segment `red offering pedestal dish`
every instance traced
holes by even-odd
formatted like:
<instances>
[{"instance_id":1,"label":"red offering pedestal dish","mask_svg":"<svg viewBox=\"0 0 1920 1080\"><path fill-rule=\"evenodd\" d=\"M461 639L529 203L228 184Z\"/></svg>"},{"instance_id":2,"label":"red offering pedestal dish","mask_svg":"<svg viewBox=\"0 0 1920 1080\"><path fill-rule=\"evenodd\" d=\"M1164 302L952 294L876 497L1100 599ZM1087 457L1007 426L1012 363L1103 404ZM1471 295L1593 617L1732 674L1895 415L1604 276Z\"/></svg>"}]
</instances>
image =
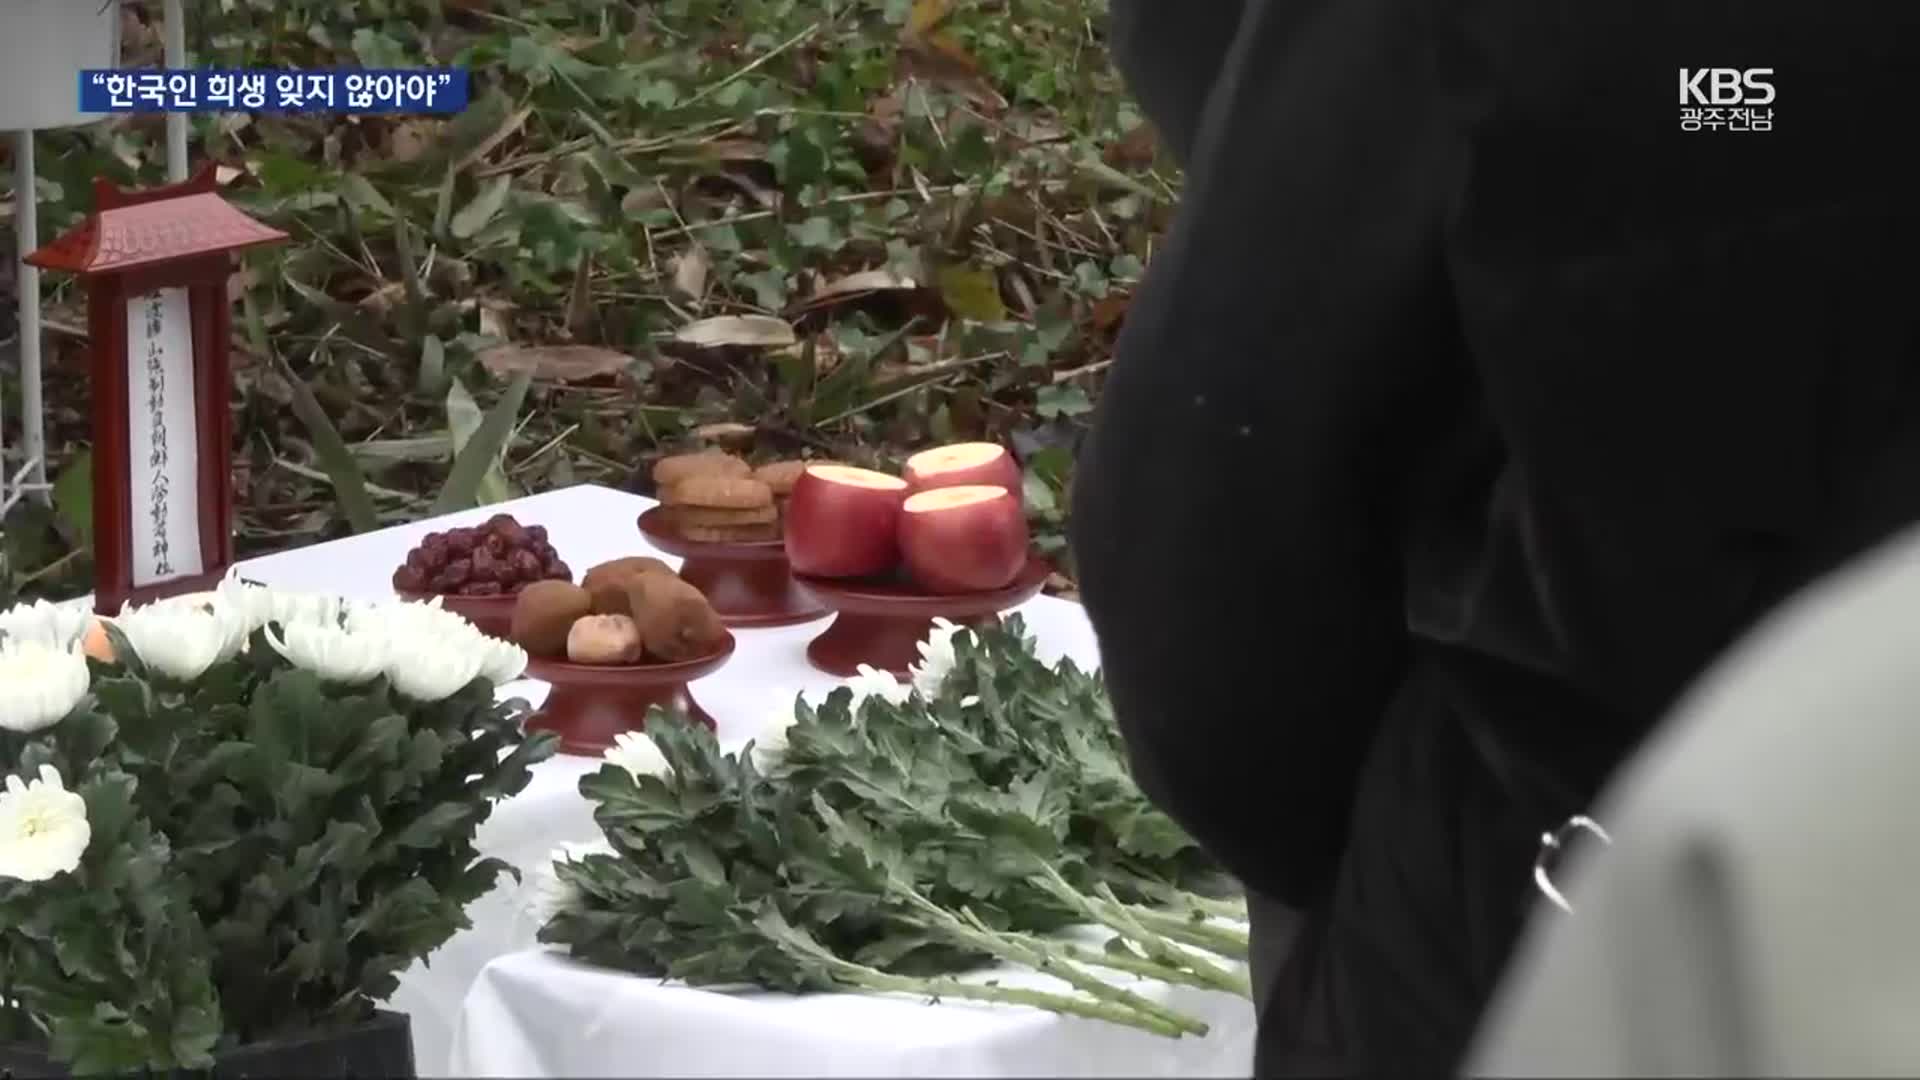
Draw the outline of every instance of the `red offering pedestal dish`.
<instances>
[{"instance_id":1,"label":"red offering pedestal dish","mask_svg":"<svg viewBox=\"0 0 1920 1080\"><path fill-rule=\"evenodd\" d=\"M829 627L809 643L806 655L817 669L838 677L851 677L862 663L906 679L911 666L919 662L918 644L929 636L936 616L963 625L987 623L1003 611L1022 604L1039 593L1049 575L1049 564L1033 555L1013 583L992 592L945 595L930 594L906 582L891 579L876 581L827 579L798 576L794 580L837 615Z\"/></svg>"},{"instance_id":2,"label":"red offering pedestal dish","mask_svg":"<svg viewBox=\"0 0 1920 1080\"><path fill-rule=\"evenodd\" d=\"M655 706L683 709L688 717L713 729L716 723L691 697L686 684L716 672L734 654L735 640L730 633L718 650L707 656L681 662L628 665L587 665L544 659L530 659L526 675L551 685L545 702L527 722L528 729L551 731L561 736L561 752L582 756L597 756L613 746L619 733L643 730L648 711Z\"/></svg>"},{"instance_id":3,"label":"red offering pedestal dish","mask_svg":"<svg viewBox=\"0 0 1920 1080\"><path fill-rule=\"evenodd\" d=\"M490 636L505 639L509 636L517 594L505 594L493 596L466 596L454 594L423 593L403 590L397 593L404 601L430 603L438 596L444 609L462 616L484 633Z\"/></svg>"},{"instance_id":4,"label":"red offering pedestal dish","mask_svg":"<svg viewBox=\"0 0 1920 1080\"><path fill-rule=\"evenodd\" d=\"M704 542L687 540L678 534L665 507L656 506L642 513L637 521L640 531L655 548L684 559L678 576L701 591L727 626L745 628L775 627L807 622L827 614L827 609L794 582L782 540L735 542Z\"/></svg>"}]
</instances>

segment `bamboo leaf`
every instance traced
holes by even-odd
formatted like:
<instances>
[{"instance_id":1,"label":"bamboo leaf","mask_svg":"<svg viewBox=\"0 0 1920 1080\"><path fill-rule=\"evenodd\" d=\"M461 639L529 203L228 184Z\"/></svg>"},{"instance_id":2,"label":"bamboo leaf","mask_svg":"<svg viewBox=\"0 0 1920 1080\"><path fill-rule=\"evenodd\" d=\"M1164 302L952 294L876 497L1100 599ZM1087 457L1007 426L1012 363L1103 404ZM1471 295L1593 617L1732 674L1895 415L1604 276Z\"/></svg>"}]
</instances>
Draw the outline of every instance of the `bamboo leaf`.
<instances>
[{"instance_id":1,"label":"bamboo leaf","mask_svg":"<svg viewBox=\"0 0 1920 1080\"><path fill-rule=\"evenodd\" d=\"M462 239L471 238L493 220L504 206L512 178L502 175L488 182L474 198L453 215L450 224L452 236Z\"/></svg>"},{"instance_id":2,"label":"bamboo leaf","mask_svg":"<svg viewBox=\"0 0 1920 1080\"><path fill-rule=\"evenodd\" d=\"M356 533L371 532L379 527L372 499L366 487L364 475L332 422L306 382L281 360L281 373L292 389L292 407L312 438L322 468L328 477L340 507L350 526Z\"/></svg>"},{"instance_id":3,"label":"bamboo leaf","mask_svg":"<svg viewBox=\"0 0 1920 1080\"><path fill-rule=\"evenodd\" d=\"M417 385L423 394L437 394L450 388L445 369L445 348L438 336L429 335L423 342Z\"/></svg>"},{"instance_id":4,"label":"bamboo leaf","mask_svg":"<svg viewBox=\"0 0 1920 1080\"><path fill-rule=\"evenodd\" d=\"M360 210L374 210L390 218L397 217L396 209L363 175L349 172L342 177L340 194L347 203Z\"/></svg>"},{"instance_id":5,"label":"bamboo leaf","mask_svg":"<svg viewBox=\"0 0 1920 1080\"><path fill-rule=\"evenodd\" d=\"M452 201L457 170L450 165L445 172L437 194L436 209L433 225L433 235L443 238L447 236L452 209Z\"/></svg>"},{"instance_id":6,"label":"bamboo leaf","mask_svg":"<svg viewBox=\"0 0 1920 1080\"><path fill-rule=\"evenodd\" d=\"M523 372L515 377L492 410L481 418L476 402L457 379L449 389L447 403L448 419L456 450L449 476L429 513L435 515L506 500L510 495L500 461L516 424L521 405L532 380L529 373Z\"/></svg>"}]
</instances>

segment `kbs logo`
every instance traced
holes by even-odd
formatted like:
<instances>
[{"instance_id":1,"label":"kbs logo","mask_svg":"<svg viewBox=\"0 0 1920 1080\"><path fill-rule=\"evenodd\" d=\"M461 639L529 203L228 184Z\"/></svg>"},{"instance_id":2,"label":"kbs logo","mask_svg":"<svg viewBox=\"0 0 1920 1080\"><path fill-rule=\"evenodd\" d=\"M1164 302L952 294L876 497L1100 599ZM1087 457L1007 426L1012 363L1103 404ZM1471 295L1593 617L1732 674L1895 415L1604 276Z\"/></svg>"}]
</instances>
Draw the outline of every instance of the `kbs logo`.
<instances>
[{"instance_id":1,"label":"kbs logo","mask_svg":"<svg viewBox=\"0 0 1920 1080\"><path fill-rule=\"evenodd\" d=\"M1740 132L1771 131L1773 126L1773 109L1769 107L1775 100L1776 90L1769 78L1775 71L1771 68L1682 68L1678 70L1682 130L1693 132L1705 130Z\"/></svg>"},{"instance_id":2,"label":"kbs logo","mask_svg":"<svg viewBox=\"0 0 1920 1080\"><path fill-rule=\"evenodd\" d=\"M1734 69L1730 68L1680 68L1679 73L1680 105L1769 105L1775 100L1775 87L1764 77L1773 75L1773 68Z\"/></svg>"}]
</instances>

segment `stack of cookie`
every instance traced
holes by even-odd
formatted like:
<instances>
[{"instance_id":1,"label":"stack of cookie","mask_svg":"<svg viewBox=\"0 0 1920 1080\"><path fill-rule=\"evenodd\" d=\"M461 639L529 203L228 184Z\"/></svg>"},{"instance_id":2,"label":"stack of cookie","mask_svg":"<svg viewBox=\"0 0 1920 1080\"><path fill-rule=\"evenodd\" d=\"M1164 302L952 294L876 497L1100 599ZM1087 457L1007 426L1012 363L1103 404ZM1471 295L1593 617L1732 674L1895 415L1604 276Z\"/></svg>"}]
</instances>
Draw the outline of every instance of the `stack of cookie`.
<instances>
[{"instance_id":1,"label":"stack of cookie","mask_svg":"<svg viewBox=\"0 0 1920 1080\"><path fill-rule=\"evenodd\" d=\"M801 460L787 460L763 464L752 472L753 477L768 486L772 492L781 520L785 518L786 507L794 486L802 473L809 465L821 463Z\"/></svg>"},{"instance_id":2,"label":"stack of cookie","mask_svg":"<svg viewBox=\"0 0 1920 1080\"><path fill-rule=\"evenodd\" d=\"M685 539L697 542L745 542L773 540L779 537L779 519L772 491L766 484L752 478L709 473L690 476L673 487L674 498L670 505L674 525Z\"/></svg>"},{"instance_id":3,"label":"stack of cookie","mask_svg":"<svg viewBox=\"0 0 1920 1080\"><path fill-rule=\"evenodd\" d=\"M658 497L671 515L675 526L686 539L699 542L748 542L778 539L787 501L798 479L808 466L833 462L809 460L783 460L752 467L745 460L724 451L707 450L662 458L652 470Z\"/></svg>"},{"instance_id":4,"label":"stack of cookie","mask_svg":"<svg viewBox=\"0 0 1920 1080\"><path fill-rule=\"evenodd\" d=\"M716 450L665 458L656 465L653 473L659 498L671 515L675 527L685 539L697 542L749 542L773 540L779 538L779 517L771 487L751 476L752 470L743 459Z\"/></svg>"}]
</instances>

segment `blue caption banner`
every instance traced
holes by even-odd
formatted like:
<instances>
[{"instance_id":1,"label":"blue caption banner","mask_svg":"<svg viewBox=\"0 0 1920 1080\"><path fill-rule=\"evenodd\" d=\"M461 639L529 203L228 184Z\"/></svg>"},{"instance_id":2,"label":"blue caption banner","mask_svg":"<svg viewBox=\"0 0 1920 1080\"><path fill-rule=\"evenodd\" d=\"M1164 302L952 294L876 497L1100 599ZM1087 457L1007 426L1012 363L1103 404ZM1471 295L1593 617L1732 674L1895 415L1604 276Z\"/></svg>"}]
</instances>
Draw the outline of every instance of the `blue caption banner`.
<instances>
[{"instance_id":1,"label":"blue caption banner","mask_svg":"<svg viewBox=\"0 0 1920 1080\"><path fill-rule=\"evenodd\" d=\"M463 68L391 70L344 69L332 70L82 70L78 77L79 110L84 113L132 113L233 111L283 113L332 112L351 114L452 114L466 109L469 98L468 72Z\"/></svg>"}]
</instances>

